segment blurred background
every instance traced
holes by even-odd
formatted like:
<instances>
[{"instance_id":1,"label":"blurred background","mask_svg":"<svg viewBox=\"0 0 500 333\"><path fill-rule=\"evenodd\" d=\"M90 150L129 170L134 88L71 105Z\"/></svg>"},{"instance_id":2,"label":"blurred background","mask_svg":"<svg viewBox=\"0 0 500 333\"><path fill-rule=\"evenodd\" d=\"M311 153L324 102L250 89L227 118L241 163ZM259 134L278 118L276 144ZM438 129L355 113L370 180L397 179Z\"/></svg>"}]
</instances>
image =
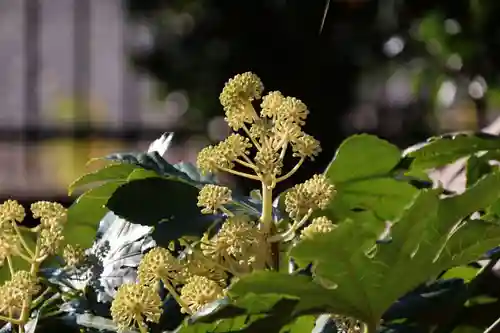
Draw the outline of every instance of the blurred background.
<instances>
[{"instance_id":1,"label":"blurred background","mask_svg":"<svg viewBox=\"0 0 500 333\"><path fill-rule=\"evenodd\" d=\"M464 130L475 130L488 124L500 114L500 0L318 0L312 1L294 0L0 0L0 198L14 197L26 203L41 199L71 203L66 190L69 183L89 169L85 165L88 159L114 152L140 151L165 131L176 131L174 146L167 158L170 162L195 161L196 153L203 147L228 135L218 97L226 80L238 73L253 71L261 77L268 91L277 90L305 101L311 112L305 130L321 141L324 152L313 162L307 163L291 182L302 181L325 168L340 142L349 135L360 132L374 133L404 148L436 133Z\"/></svg>"}]
</instances>

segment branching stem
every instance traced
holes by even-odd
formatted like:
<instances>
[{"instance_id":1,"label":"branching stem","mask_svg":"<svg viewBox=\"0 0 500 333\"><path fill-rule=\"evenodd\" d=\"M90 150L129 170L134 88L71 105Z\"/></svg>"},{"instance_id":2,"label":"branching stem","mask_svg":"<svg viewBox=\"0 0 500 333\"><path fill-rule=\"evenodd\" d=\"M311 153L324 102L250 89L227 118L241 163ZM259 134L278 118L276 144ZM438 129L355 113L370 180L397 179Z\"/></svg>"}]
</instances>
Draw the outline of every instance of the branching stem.
<instances>
[{"instance_id":1,"label":"branching stem","mask_svg":"<svg viewBox=\"0 0 500 333\"><path fill-rule=\"evenodd\" d=\"M258 176L249 174L226 168L219 168L220 170L237 176L254 180L260 180L260 178Z\"/></svg>"},{"instance_id":2,"label":"branching stem","mask_svg":"<svg viewBox=\"0 0 500 333\"><path fill-rule=\"evenodd\" d=\"M13 226L16 233L17 234L21 244L25 251L28 253L30 257L34 257L34 253L33 252L29 247L26 242L18 227L16 223L12 223Z\"/></svg>"},{"instance_id":3,"label":"branching stem","mask_svg":"<svg viewBox=\"0 0 500 333\"><path fill-rule=\"evenodd\" d=\"M276 179L276 183L283 181L289 178L290 177L298 170L305 160L305 159L303 156L294 167L294 168L290 170L287 174L283 175L283 176Z\"/></svg>"},{"instance_id":4,"label":"branching stem","mask_svg":"<svg viewBox=\"0 0 500 333\"><path fill-rule=\"evenodd\" d=\"M190 315L192 315L192 312L184 301L182 300L177 292L171 283L167 280L162 280L165 287L170 294L182 308L184 311Z\"/></svg>"},{"instance_id":5,"label":"branching stem","mask_svg":"<svg viewBox=\"0 0 500 333\"><path fill-rule=\"evenodd\" d=\"M254 145L259 151L261 150L261 146L253 137L250 133L250 132L246 124L243 124L243 129Z\"/></svg>"},{"instance_id":6,"label":"branching stem","mask_svg":"<svg viewBox=\"0 0 500 333\"><path fill-rule=\"evenodd\" d=\"M9 256L7 256L6 259L7 259L10 275L12 278L14 274L14 269L11 257Z\"/></svg>"},{"instance_id":7,"label":"branching stem","mask_svg":"<svg viewBox=\"0 0 500 333\"><path fill-rule=\"evenodd\" d=\"M299 229L307 222L313 211L311 208L302 218L302 219L298 221L294 221L294 222L290 228L285 232L281 234L275 235L269 238L268 241L273 243L274 242L285 241L293 236L298 229Z\"/></svg>"},{"instance_id":8,"label":"branching stem","mask_svg":"<svg viewBox=\"0 0 500 333\"><path fill-rule=\"evenodd\" d=\"M244 161L237 158L235 161L236 162L243 166L248 167L246 168L251 168L252 170L257 171L257 167L252 163L247 162L249 161Z\"/></svg>"}]
</instances>

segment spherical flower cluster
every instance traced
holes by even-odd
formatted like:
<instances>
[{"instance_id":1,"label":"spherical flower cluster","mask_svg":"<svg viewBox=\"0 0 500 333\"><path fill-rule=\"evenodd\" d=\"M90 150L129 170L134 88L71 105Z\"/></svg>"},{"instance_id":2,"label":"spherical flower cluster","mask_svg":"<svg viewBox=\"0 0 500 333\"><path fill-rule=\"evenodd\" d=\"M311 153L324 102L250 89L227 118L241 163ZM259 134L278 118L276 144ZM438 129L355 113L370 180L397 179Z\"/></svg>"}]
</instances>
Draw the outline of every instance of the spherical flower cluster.
<instances>
[{"instance_id":1,"label":"spherical flower cluster","mask_svg":"<svg viewBox=\"0 0 500 333\"><path fill-rule=\"evenodd\" d=\"M40 239L39 243L40 255L42 257L50 255L57 252L64 238L63 235L63 228L67 218L67 209L59 203L44 201L39 201L31 205L31 210L33 214L33 217L41 219L39 234Z\"/></svg>"},{"instance_id":2,"label":"spherical flower cluster","mask_svg":"<svg viewBox=\"0 0 500 333\"><path fill-rule=\"evenodd\" d=\"M296 98L292 97L286 97L282 102L278 109L278 119L285 120L290 122L295 123L301 126L305 124L305 120L308 116L309 112L306 105L300 100Z\"/></svg>"},{"instance_id":3,"label":"spherical flower cluster","mask_svg":"<svg viewBox=\"0 0 500 333\"><path fill-rule=\"evenodd\" d=\"M293 156L303 158L309 157L312 161L321 151L321 148L318 140L311 136L307 134L303 133L303 134L292 141Z\"/></svg>"},{"instance_id":4,"label":"spherical flower cluster","mask_svg":"<svg viewBox=\"0 0 500 333\"><path fill-rule=\"evenodd\" d=\"M20 205L17 201L13 200L8 200L0 205L0 226L8 222L22 222L25 216L25 210L22 205Z\"/></svg>"},{"instance_id":5,"label":"spherical flower cluster","mask_svg":"<svg viewBox=\"0 0 500 333\"><path fill-rule=\"evenodd\" d=\"M251 72L247 72L242 74L238 74L227 82L219 98L221 103L224 108L226 115L226 121L235 131L243 127L245 123L250 123L257 119L258 117L251 103L254 99L260 99L264 87L259 77Z\"/></svg>"},{"instance_id":6,"label":"spherical flower cluster","mask_svg":"<svg viewBox=\"0 0 500 333\"><path fill-rule=\"evenodd\" d=\"M255 164L258 169L265 178L265 183L272 183L272 179L273 179L280 174L282 169L283 163L280 157L279 151L275 139L269 137L265 137L262 141L261 149L256 153L255 158Z\"/></svg>"},{"instance_id":7,"label":"spherical flower cluster","mask_svg":"<svg viewBox=\"0 0 500 333\"><path fill-rule=\"evenodd\" d=\"M42 224L53 224L56 220L58 224L59 223L65 223L67 215L67 211L65 207L58 203L54 202L43 201L39 201L34 203L30 207L34 218L39 218Z\"/></svg>"},{"instance_id":8,"label":"spherical flower cluster","mask_svg":"<svg viewBox=\"0 0 500 333\"><path fill-rule=\"evenodd\" d=\"M251 126L249 130L249 136L255 140L261 142L263 139L272 135L273 125L269 120L265 119L260 119L251 125Z\"/></svg>"},{"instance_id":9,"label":"spherical flower cluster","mask_svg":"<svg viewBox=\"0 0 500 333\"><path fill-rule=\"evenodd\" d=\"M77 245L76 245L67 244L64 249L63 252L63 259L65 262L67 267L75 267L84 262L85 258L85 251L81 246Z\"/></svg>"},{"instance_id":10,"label":"spherical flower cluster","mask_svg":"<svg viewBox=\"0 0 500 333\"><path fill-rule=\"evenodd\" d=\"M334 186L328 182L328 179L323 175L314 175L312 178L301 184L296 185L289 191L285 194L285 209L292 218L300 218L306 214L311 210L320 209L325 209L332 198L335 191Z\"/></svg>"},{"instance_id":11,"label":"spherical flower cluster","mask_svg":"<svg viewBox=\"0 0 500 333\"><path fill-rule=\"evenodd\" d=\"M200 151L197 156L197 165L200 170L203 174L210 173L214 173L222 169L227 169L232 167L232 164L223 153L218 146L207 146Z\"/></svg>"},{"instance_id":12,"label":"spherical flower cluster","mask_svg":"<svg viewBox=\"0 0 500 333\"><path fill-rule=\"evenodd\" d=\"M198 167L203 173L212 172L216 172L222 169L230 169L234 167L234 161L240 157L250 154L248 150L251 146L249 139L237 134L233 134L215 146L209 146L202 149L197 156L197 163Z\"/></svg>"},{"instance_id":13,"label":"spherical flower cluster","mask_svg":"<svg viewBox=\"0 0 500 333\"><path fill-rule=\"evenodd\" d=\"M0 205L0 267L4 264L5 260L8 256L15 255L20 251L20 240L14 228L14 224L18 222L22 222L25 216L25 211L22 205L20 205L16 200L8 200Z\"/></svg>"},{"instance_id":14,"label":"spherical flower cluster","mask_svg":"<svg viewBox=\"0 0 500 333\"><path fill-rule=\"evenodd\" d=\"M280 108L283 103L285 99L281 92L277 91L273 91L264 96L262 100L261 107L261 111L260 113L261 117L266 117L274 119L278 119L280 114L281 109Z\"/></svg>"},{"instance_id":15,"label":"spherical flower cluster","mask_svg":"<svg viewBox=\"0 0 500 333\"><path fill-rule=\"evenodd\" d=\"M15 232L12 226L8 225L4 225L4 226L0 228L0 266L2 266L8 256L15 255L20 251L20 241L18 236Z\"/></svg>"},{"instance_id":16,"label":"spherical flower cluster","mask_svg":"<svg viewBox=\"0 0 500 333\"><path fill-rule=\"evenodd\" d=\"M231 190L227 187L210 184L203 187L200 191L198 197L198 206L203 207L201 211L204 214L216 214L219 209L225 204L231 202Z\"/></svg>"},{"instance_id":17,"label":"spherical flower cluster","mask_svg":"<svg viewBox=\"0 0 500 333\"><path fill-rule=\"evenodd\" d=\"M178 259L173 256L168 249L160 247L155 247L144 256L141 261L138 270L138 279L141 284L154 286L161 280L170 282L171 281L175 282L179 280L180 276L182 276L182 266Z\"/></svg>"},{"instance_id":18,"label":"spherical flower cluster","mask_svg":"<svg viewBox=\"0 0 500 333\"><path fill-rule=\"evenodd\" d=\"M39 233L39 249L40 257L44 257L49 255L54 254L58 251L64 239L63 232L63 225L57 224L57 220L52 220L53 223L49 224L48 223L39 225L41 226Z\"/></svg>"},{"instance_id":19,"label":"spherical flower cluster","mask_svg":"<svg viewBox=\"0 0 500 333\"><path fill-rule=\"evenodd\" d=\"M111 315L115 323L120 331L135 327L135 324L142 326L145 320L157 323L161 317L162 311L162 302L160 297L154 288L145 285L129 283L130 284L124 284L119 287L111 307Z\"/></svg>"},{"instance_id":20,"label":"spherical flower cluster","mask_svg":"<svg viewBox=\"0 0 500 333\"><path fill-rule=\"evenodd\" d=\"M251 269L262 269L265 265L267 244L264 233L251 221L245 216L239 215L227 219L217 234L208 241L204 242L200 245L204 255L220 263L240 272L247 272Z\"/></svg>"},{"instance_id":21,"label":"spherical flower cluster","mask_svg":"<svg viewBox=\"0 0 500 333\"><path fill-rule=\"evenodd\" d=\"M180 261L182 268L179 274L180 278L184 284L188 278L195 276L204 276L211 280L215 281L221 284L224 284L228 277L226 271L211 260L203 255L201 252L196 250L184 255ZM203 239L207 239L205 235Z\"/></svg>"},{"instance_id":22,"label":"spherical flower cluster","mask_svg":"<svg viewBox=\"0 0 500 333\"><path fill-rule=\"evenodd\" d=\"M302 239L307 238L312 238L314 234L321 233L326 233L331 231L336 227L331 220L330 220L326 217L322 216L324 217L319 217L312 220L311 224L304 228L301 233L301 237Z\"/></svg>"},{"instance_id":23,"label":"spherical flower cluster","mask_svg":"<svg viewBox=\"0 0 500 333\"><path fill-rule=\"evenodd\" d=\"M194 276L189 278L186 284L181 288L180 295L181 300L186 303L189 308L193 313L198 311L204 306L214 301L223 297L225 293L223 288L217 283L203 276Z\"/></svg>"},{"instance_id":24,"label":"spherical flower cluster","mask_svg":"<svg viewBox=\"0 0 500 333\"><path fill-rule=\"evenodd\" d=\"M6 315L10 314L17 315L21 312L23 304L29 297L34 295L39 292L39 288L36 283L36 279L26 271L16 271L11 279L4 283L0 288L0 313Z\"/></svg>"},{"instance_id":25,"label":"spherical flower cluster","mask_svg":"<svg viewBox=\"0 0 500 333\"><path fill-rule=\"evenodd\" d=\"M279 91L270 92L262 98L260 113L255 112L252 102L261 98L263 90L262 81L250 71L236 76L227 82L220 96L220 101L226 113L226 121L231 128L236 131L243 129L255 147L257 151L252 161L249 155L251 145L249 139L235 133L229 136L226 140L215 146L208 146L198 154L197 164L202 173L223 171L261 181L270 189L274 188L276 183L284 180L292 175L303 162L307 158L313 159L321 150L319 142L311 136L303 132L302 128L309 113L306 105L299 99L292 97L286 97ZM286 150L291 147L294 157L300 158L297 166L284 176L278 179L282 171ZM247 168L251 169L250 174L232 170L237 163Z\"/></svg>"}]
</instances>

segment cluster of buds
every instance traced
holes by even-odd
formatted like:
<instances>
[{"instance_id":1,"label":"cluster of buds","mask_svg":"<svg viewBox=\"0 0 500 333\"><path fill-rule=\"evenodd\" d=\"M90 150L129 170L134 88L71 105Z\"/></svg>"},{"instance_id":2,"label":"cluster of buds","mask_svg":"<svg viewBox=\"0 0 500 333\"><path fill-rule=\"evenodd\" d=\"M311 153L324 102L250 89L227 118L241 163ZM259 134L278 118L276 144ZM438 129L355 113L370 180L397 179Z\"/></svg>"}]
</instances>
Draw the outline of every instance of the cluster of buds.
<instances>
[{"instance_id":1,"label":"cluster of buds","mask_svg":"<svg viewBox=\"0 0 500 333\"><path fill-rule=\"evenodd\" d=\"M232 201L232 191L227 187L211 184L205 185L199 192L198 205L203 214L223 215L226 219L214 235L208 231L199 239L189 244L184 239L184 248L181 255L177 257L168 249L156 247L143 257L139 266L137 282L133 285L121 286L112 306L113 319L121 328L138 326L142 333L144 325L143 319L154 322L158 319L159 301L148 294L157 290L160 284L164 286L180 305L183 312L190 314L195 313L208 304L225 296L227 288L233 279L253 271L276 268L274 240L282 241L308 221L314 209L325 209L336 191L324 175L316 175L309 180L292 188L285 196L286 210L294 221L290 229L280 236L273 226L272 213L272 192L276 184L292 176L307 158L314 159L321 149L318 141L301 130L309 113L305 104L296 98L283 96L279 91L271 92L262 98L263 84L255 74L248 72L236 76L227 82L220 96L220 100L225 112L227 124L235 131L220 143L205 148L198 153L197 164L201 172L225 172L261 182L262 213L259 219L253 219L248 216L234 213L228 208ZM325 217L313 219L311 224L302 231L301 238L308 238L314 233L333 231L334 224ZM296 165L284 174L283 162L287 150L292 151L292 156L298 158ZM260 112L256 111L253 103L261 99ZM247 171L234 170L245 167Z\"/></svg>"},{"instance_id":2,"label":"cluster of buds","mask_svg":"<svg viewBox=\"0 0 500 333\"><path fill-rule=\"evenodd\" d=\"M63 229L67 216L67 211L63 206L57 203L42 201L32 204L30 208L34 218L38 218L40 222L36 228L27 228L21 225L26 215L25 209L16 200L8 200L0 204L0 266L7 266L2 269L10 271L10 278L0 288L0 311L2 320L21 326L25 325L29 318L29 312L33 302L33 297L39 293L41 289L37 283L37 276L40 265L49 255L57 253L63 240ZM14 264L20 260L26 262L29 271L20 270L16 272ZM36 243L33 243L31 235L36 236Z\"/></svg>"},{"instance_id":3,"label":"cluster of buds","mask_svg":"<svg viewBox=\"0 0 500 333\"><path fill-rule=\"evenodd\" d=\"M57 252L63 239L63 229L67 215L66 208L57 203L42 201L31 204L31 211L34 217L40 219L40 225L33 229L28 229L24 228L25 231L38 233L38 239L36 249L30 248L23 236L18 223L22 222L25 216L25 210L17 201L11 200L6 200L0 207L0 265L2 265L13 256L20 256L30 262L35 261L39 263L44 260L48 256Z\"/></svg>"},{"instance_id":4,"label":"cluster of buds","mask_svg":"<svg viewBox=\"0 0 500 333\"><path fill-rule=\"evenodd\" d=\"M303 132L302 128L309 112L305 104L295 97L286 97L277 91L271 92L262 98L263 85L259 77L249 71L235 76L227 82L220 96L220 100L225 112L227 124L235 131L242 130L247 137L237 133L232 134L218 145L205 147L198 155L197 164L202 172L217 172L222 171L252 179L259 180L269 189L274 188L277 183L291 176L307 158L313 159L321 150L319 142L309 135ZM291 147L294 156L300 158L296 166L288 173L280 177L283 167L283 160L287 150ZM248 169L248 172L240 172L232 169L237 164ZM254 107L253 102L261 99L261 109L258 113ZM252 145L256 151L255 155L251 159L250 152Z\"/></svg>"},{"instance_id":5,"label":"cluster of buds","mask_svg":"<svg viewBox=\"0 0 500 333\"><path fill-rule=\"evenodd\" d=\"M39 292L39 287L36 283L36 278L26 271L17 271L12 275L11 279L5 282L0 288L0 313L7 315L10 317L14 316L19 317L22 311L24 305L31 297Z\"/></svg>"}]
</instances>

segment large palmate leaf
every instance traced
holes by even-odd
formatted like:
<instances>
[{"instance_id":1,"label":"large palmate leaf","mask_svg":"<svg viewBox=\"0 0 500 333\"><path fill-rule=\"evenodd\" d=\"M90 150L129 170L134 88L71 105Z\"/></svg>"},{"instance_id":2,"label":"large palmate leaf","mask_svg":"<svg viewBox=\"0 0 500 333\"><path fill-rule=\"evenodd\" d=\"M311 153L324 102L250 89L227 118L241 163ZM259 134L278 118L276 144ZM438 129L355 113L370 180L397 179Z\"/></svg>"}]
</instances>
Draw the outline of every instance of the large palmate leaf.
<instances>
[{"instance_id":1,"label":"large palmate leaf","mask_svg":"<svg viewBox=\"0 0 500 333\"><path fill-rule=\"evenodd\" d=\"M71 196L74 190L83 186L90 185L98 182L117 181L125 181L129 177L132 172L140 167L132 164L120 163L118 164L114 164L108 165L100 169L90 173L84 175L73 182L69 187L68 191Z\"/></svg>"},{"instance_id":2,"label":"large palmate leaf","mask_svg":"<svg viewBox=\"0 0 500 333\"><path fill-rule=\"evenodd\" d=\"M233 303L228 303L225 299L214 302L214 304L194 315L188 320L184 324L177 333L181 333L242 332L250 333L257 332L265 332L288 333L311 332L314 326L315 318L312 316L292 316L293 311L299 301L292 297L284 297L277 295L259 295L250 293L244 295Z\"/></svg>"},{"instance_id":3,"label":"large palmate leaf","mask_svg":"<svg viewBox=\"0 0 500 333\"><path fill-rule=\"evenodd\" d=\"M413 149L406 154L409 157L414 159L411 165L411 169L428 169L441 167L451 163L463 157L466 157L481 151L488 151L491 153L498 153L500 149L500 137L478 133L476 134L445 135L429 139L427 143L420 145L415 149Z\"/></svg>"},{"instance_id":4,"label":"large palmate leaf","mask_svg":"<svg viewBox=\"0 0 500 333\"><path fill-rule=\"evenodd\" d=\"M461 196L440 200L434 191L422 191L391 229L392 242L379 245L372 259L367 256L363 245L374 241L373 236L358 231L360 225L353 222L342 223L335 231L327 235L321 235L311 240L300 243L291 252L292 257L302 264L312 261L316 262L315 273L321 278L330 281L339 287L333 291L340 300L346 301L363 313L364 320L375 323L389 306L401 296L429 278L450 267L467 263L477 258L486 251L500 242L500 227L477 220L471 220L449 236L449 232L459 220L481 208L492 204L500 194L500 174L497 173L485 178Z\"/></svg>"},{"instance_id":5,"label":"large palmate leaf","mask_svg":"<svg viewBox=\"0 0 500 333\"><path fill-rule=\"evenodd\" d=\"M131 181L119 187L106 203L107 207L117 215L132 223L154 226L153 237L157 243L163 245L182 236L202 234L214 221L213 217L201 214L200 209L197 205L198 188L184 181L155 177Z\"/></svg>"},{"instance_id":6,"label":"large palmate leaf","mask_svg":"<svg viewBox=\"0 0 500 333\"><path fill-rule=\"evenodd\" d=\"M301 241L291 250L290 254L298 264L304 266L313 261L315 281L306 281L307 277L281 274L274 272L261 272L242 277L229 289L233 296L241 296L247 293L252 293L260 295L276 294L299 299L293 313L313 311L319 314L331 312L350 315L358 318L375 327L385 311L401 297L422 283L434 277L448 268L465 264L477 258L500 241L500 226L487 223L481 220L469 220L458 228L456 223L476 211L492 204L500 194L500 173L492 173L482 179L462 195L441 199L437 190L421 190L404 212L395 222L391 231L391 241L378 244L374 249L378 235L361 220L350 220L340 223L334 231Z\"/></svg>"},{"instance_id":7,"label":"large palmate leaf","mask_svg":"<svg viewBox=\"0 0 500 333\"><path fill-rule=\"evenodd\" d=\"M156 172L158 175L168 177L180 177L190 181L190 178L183 172L176 168L171 164L166 161L158 152L154 151L152 152L142 153L120 153L107 156L105 158L113 161L135 165L143 168L149 170Z\"/></svg>"},{"instance_id":8,"label":"large palmate leaf","mask_svg":"<svg viewBox=\"0 0 500 333\"><path fill-rule=\"evenodd\" d=\"M337 193L329 208L327 213L339 219L345 218L353 215L353 211L370 210L381 220L390 220L396 217L404 206L409 203L418 190L406 182L394 179L392 170L400 163L401 155L399 149L386 141L370 135L363 134L352 136L345 140L340 146L334 158L325 172L330 182L336 186Z\"/></svg>"},{"instance_id":9,"label":"large palmate leaf","mask_svg":"<svg viewBox=\"0 0 500 333\"><path fill-rule=\"evenodd\" d=\"M154 240L160 245L165 246L171 241L183 236L200 236L211 226L218 222L221 217L202 214L197 204L199 190L203 184L191 180L187 181L183 178L150 177L142 179L130 181L120 186L112 195L106 203L106 207L122 218L130 222L154 227L152 235ZM261 205L253 199L239 196L235 194L231 203L227 204L228 209L234 212L243 212L248 215L256 217L260 216ZM278 212L274 209L274 218L279 219Z\"/></svg>"},{"instance_id":10,"label":"large palmate leaf","mask_svg":"<svg viewBox=\"0 0 500 333\"><path fill-rule=\"evenodd\" d=\"M77 199L68 210L68 215L67 222L64 229L64 233L65 241L70 244L78 244L85 248L90 247L94 241L97 229L100 221L109 210L104 205L113 192L117 189L121 182L107 182L95 188L88 190Z\"/></svg>"}]
</instances>

